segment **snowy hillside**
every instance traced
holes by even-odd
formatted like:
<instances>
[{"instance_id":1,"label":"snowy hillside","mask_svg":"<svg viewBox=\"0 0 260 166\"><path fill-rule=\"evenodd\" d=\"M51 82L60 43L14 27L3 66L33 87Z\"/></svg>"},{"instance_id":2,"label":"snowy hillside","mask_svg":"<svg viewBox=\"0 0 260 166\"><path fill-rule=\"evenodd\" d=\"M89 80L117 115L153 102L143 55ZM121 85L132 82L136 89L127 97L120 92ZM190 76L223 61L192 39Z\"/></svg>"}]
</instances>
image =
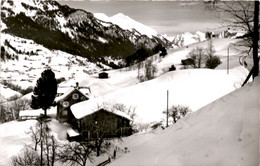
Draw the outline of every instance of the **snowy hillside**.
<instances>
[{"instance_id":1,"label":"snowy hillside","mask_svg":"<svg viewBox=\"0 0 260 166\"><path fill-rule=\"evenodd\" d=\"M1 63L1 68L5 70L5 78L15 78L18 84L25 87L29 85L35 85L35 82L44 68L50 66L54 71L57 78L63 77L67 79L60 86L68 86L75 85L76 81L82 86L88 86L91 90L90 100L72 106L71 109L77 109L79 114L85 109L90 109L95 108L100 102L121 103L126 105L135 107L136 116L133 122L142 124L162 121L166 118L162 113L166 108L166 93L169 89L169 106L174 105L182 104L190 107L194 113L188 117L180 121L175 125L161 132L157 135L135 135L126 139L133 139L131 145L122 143L122 147L130 147L130 153L115 161L111 164L120 165L127 163L131 164L148 165L161 163L166 165L170 162L182 165L189 165L193 160L200 164L214 162L221 157L220 165L229 159L222 155L222 150L228 153L224 154L234 154L231 164L237 159L237 154L240 158L242 163L248 161L250 151L256 151L251 146L255 140L254 126L250 128L246 127L248 114L239 108L248 108L246 102L252 97L258 96L259 89L251 90L260 86L247 85L244 89L239 89L248 72L244 67L239 64L239 56L234 49L230 49L230 70L228 75L225 67L226 61L226 51L229 44L239 41L236 39L214 39L213 44L216 51L216 55L220 56L222 63L219 68L214 70L206 69L182 69L181 60L187 58L188 53L194 48L199 46L206 48L208 44L208 41L193 44L188 47L184 47L176 49L168 50L168 54L162 59L158 54L148 58L153 59L153 63L157 66L158 71L155 79L140 83L137 78L138 72L137 66L132 66L128 68L106 71L109 75L109 79L98 79L97 73L93 73L85 72L87 64L89 69L100 71L95 65L87 61L80 65L80 59L70 54L55 50L49 50L42 46L34 43L33 41L5 34L3 40L7 40L12 45L20 52L17 60ZM14 155L18 153L24 144L31 144L29 136L25 133L35 121L18 122L14 121L0 125L0 141L4 143L0 145L0 165L8 165L9 159ZM51 123L53 131L61 142L66 138L66 130L68 126L60 124L55 119ZM248 147L249 151L242 153L232 153L232 148L236 151L240 151L242 146ZM233 111L233 106L238 104L230 100L234 98L241 104L246 104L237 107ZM176 71L168 72L169 67L174 64L177 67ZM31 48L36 48L37 52L27 55ZM219 98L215 105L204 106ZM8 129L18 129L22 129L16 133L12 130L8 133ZM233 93L224 98L221 97L233 91L238 90ZM240 91L243 95L244 102L240 98ZM175 148L168 150L170 145ZM252 161L256 158L251 154ZM143 155L147 160L140 159ZM215 134L219 131L223 131L223 133ZM234 111L241 111L242 112L238 114ZM198 160L206 158L207 156L208 160ZM185 140L181 144L179 140ZM223 148L217 149L218 145ZM207 139L204 137L207 132ZM213 111L208 111L210 107ZM158 144L163 140L163 144ZM200 111L196 110L203 107ZM176 155L180 152L181 156ZM242 117L247 119L243 121ZM240 130L242 132L239 138ZM169 141L165 138L171 138ZM153 158L158 155L159 158ZM22 80L26 78L28 81ZM254 118L251 122L255 122ZM205 142L197 142L200 140ZM228 147L227 151L224 147ZM14 70L19 69L19 72ZM227 126L236 128L229 128Z\"/></svg>"},{"instance_id":2,"label":"snowy hillside","mask_svg":"<svg viewBox=\"0 0 260 166\"><path fill-rule=\"evenodd\" d=\"M119 13L111 17L108 16L103 13L94 13L94 16L99 19L106 22L110 22L119 26L123 29L131 31L134 31L134 29L142 34L146 35L151 38L153 36L157 36L158 34L155 30L141 23L136 21L129 17L121 13Z\"/></svg>"},{"instance_id":3,"label":"snowy hillside","mask_svg":"<svg viewBox=\"0 0 260 166\"><path fill-rule=\"evenodd\" d=\"M93 110L103 103L124 103L125 105L135 107L137 116L136 121L146 123L148 122L159 121L165 118L162 113L166 108L166 93L169 89L169 106L179 104L189 106L194 111L202 107L207 103L209 103L241 86L245 77L247 76L247 70L242 67L238 67L231 70L229 75L226 74L226 70L219 70L219 71L203 69L199 70L181 70L177 72L171 72L163 75L153 80L117 90L104 96L97 98L91 99L88 101L73 105L72 108L76 110L80 114L81 110L83 113L85 109Z\"/></svg>"},{"instance_id":4,"label":"snowy hillside","mask_svg":"<svg viewBox=\"0 0 260 166\"><path fill-rule=\"evenodd\" d=\"M41 74L46 68L51 68L58 82L62 82L58 86L58 92L65 94L78 83L83 93L88 92L89 100L73 104L70 108L76 118L82 118L87 111L96 111L98 106L106 105L122 104L128 108L133 108L135 112L132 123L134 129L140 132L115 143L122 149L128 147L129 153L119 152L117 158L109 165L147 165L202 166L206 165L213 166L254 166L259 165L259 137L260 77L243 87L240 87L249 73L240 60L244 55L234 48L234 44L242 39L234 39L244 33L231 31L225 31L217 38L212 39L215 55L219 57L222 63L215 69L193 69L182 64L182 60L187 59L190 52L197 47L207 48L209 43L204 32L197 31L195 34L185 33L172 37L159 35L155 30L121 13L115 15L111 17L100 13L93 14L89 12L60 5L58 2L49 0L1 0L1 46L0 79L0 116L4 117L0 122L4 122L0 127L0 166L8 166L13 156L17 155L25 145L34 145L28 133L31 126L35 126L36 120L17 121L18 114L32 112L36 114L43 111L27 110L23 112L18 110L29 108L29 101L22 107L18 100L8 101L15 96L24 99L31 99L32 90ZM152 130L151 125L161 123L165 126L166 116L163 112L167 109L167 102L169 108L173 106L182 105L190 108L192 113L164 130L160 129ZM67 142L67 131L71 126L67 123L59 123L56 117L57 107L52 107L48 110L51 132L59 143ZM149 80L144 78L146 66L149 60L155 72L154 77ZM112 70L112 66L122 66L127 58L136 55L129 67ZM95 158L96 162L87 165L95 165L107 159L108 152L100 158ZM138 63L141 56L148 52L153 55ZM99 78L100 72L106 72L109 78L103 79ZM167 49L167 55L162 57L159 50L163 51L162 47ZM13 115L8 119L4 113ZM172 66L177 68L173 71L169 71ZM130 119L128 114L122 117ZM21 90L31 90L25 93ZM244 58L247 62L252 59ZM122 112L116 114L123 116ZM135 54L138 50L141 54ZM57 166L63 165L57 162ZM239 47L240 51L245 48ZM177 47L172 49L172 45ZM247 63L249 67L252 63ZM13 105L18 108L13 109Z\"/></svg>"},{"instance_id":5,"label":"snowy hillside","mask_svg":"<svg viewBox=\"0 0 260 166\"><path fill-rule=\"evenodd\" d=\"M76 109L80 112L87 108L91 110L104 102L107 103L122 103L130 107L130 106L135 107L137 116L136 121L145 123L147 122L160 121L165 118L162 113L166 108L166 94L169 89L169 106L179 104L189 106L194 111L232 91L240 88L248 73L247 69L239 65L239 57L236 55L234 50L230 51L232 59L230 57L230 70L228 75L224 65L217 70L203 69L196 69L178 70L171 72L165 73L173 63L176 67L176 68L181 69L181 60L186 58L190 51L198 46L203 47L207 47L208 42L203 42L192 45L188 48L181 48L174 50L170 50L165 58L158 59L154 61L158 70L156 79L140 83L137 78L138 72L138 68L116 70L108 71L109 75L109 79L103 80L97 80L95 77L91 76L85 79L83 78L79 80L80 84L89 86L94 97L87 101L72 106L72 109ZM236 39L214 39L213 41L216 51L216 55L220 56L223 64L226 64L226 46L231 42L236 42ZM77 80L72 80L63 84L67 85ZM156 55L150 59L156 59L157 55Z\"/></svg>"},{"instance_id":6,"label":"snowy hillside","mask_svg":"<svg viewBox=\"0 0 260 166\"><path fill-rule=\"evenodd\" d=\"M232 166L236 165L251 166L259 165L259 109L260 105L259 101L260 83L260 78L258 77L253 84L251 83L213 102L187 117L179 121L175 124L149 138L141 144L138 143L135 136L128 138L126 144L122 144L122 146L131 146L130 153L114 161L111 165L169 165L180 166L193 165L199 166L203 165L216 166ZM127 142L132 144L128 145Z\"/></svg>"},{"instance_id":7,"label":"snowy hillside","mask_svg":"<svg viewBox=\"0 0 260 166\"><path fill-rule=\"evenodd\" d=\"M5 100L6 99L10 99L12 97L17 96L21 96L21 95L20 93L9 88L8 87L1 84L0 85L0 93L1 91L0 98L0 102Z\"/></svg>"},{"instance_id":8,"label":"snowy hillside","mask_svg":"<svg viewBox=\"0 0 260 166\"><path fill-rule=\"evenodd\" d=\"M57 79L62 78L67 79L77 77L77 75L83 76L87 76L94 73L101 71L101 69L98 65L88 61L84 58L75 56L58 50L50 50L41 45L37 44L32 40L30 40L3 33L1 33L1 45L5 50L4 56L14 56L12 59L7 59L3 57L1 64L1 77L0 82L7 81L12 84L17 85L24 89L35 86L36 81L40 75L43 70L47 68L51 68L55 73ZM6 99L16 94L14 93L4 93L6 89L5 87L1 92L1 95Z\"/></svg>"}]
</instances>

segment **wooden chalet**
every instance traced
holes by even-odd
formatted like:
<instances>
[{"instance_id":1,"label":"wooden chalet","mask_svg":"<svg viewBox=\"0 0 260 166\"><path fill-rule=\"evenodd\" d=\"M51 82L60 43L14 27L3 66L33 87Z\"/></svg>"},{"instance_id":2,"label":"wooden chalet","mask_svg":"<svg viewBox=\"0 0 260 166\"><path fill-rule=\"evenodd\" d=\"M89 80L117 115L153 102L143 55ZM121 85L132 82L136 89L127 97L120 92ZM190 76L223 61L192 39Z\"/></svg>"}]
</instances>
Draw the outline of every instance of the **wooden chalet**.
<instances>
[{"instance_id":1,"label":"wooden chalet","mask_svg":"<svg viewBox=\"0 0 260 166\"><path fill-rule=\"evenodd\" d=\"M62 95L57 97L55 100L55 101L57 104L57 113L56 117L59 121L60 122L67 122L72 124L75 123L75 118L71 111L70 107L74 104L84 101L89 99L87 95L85 94L76 86L77 87L72 88Z\"/></svg>"},{"instance_id":2,"label":"wooden chalet","mask_svg":"<svg viewBox=\"0 0 260 166\"><path fill-rule=\"evenodd\" d=\"M123 112L119 111L116 110L112 112L105 109L101 108L95 111L91 111L86 106L85 108L85 103L87 106L87 101L86 101L75 105L71 108L75 118L77 119L77 126L73 126L73 128L77 130L84 139L89 139L102 137L105 138L128 136L132 134L132 128L130 124L131 120L132 121L131 117Z\"/></svg>"}]
</instances>

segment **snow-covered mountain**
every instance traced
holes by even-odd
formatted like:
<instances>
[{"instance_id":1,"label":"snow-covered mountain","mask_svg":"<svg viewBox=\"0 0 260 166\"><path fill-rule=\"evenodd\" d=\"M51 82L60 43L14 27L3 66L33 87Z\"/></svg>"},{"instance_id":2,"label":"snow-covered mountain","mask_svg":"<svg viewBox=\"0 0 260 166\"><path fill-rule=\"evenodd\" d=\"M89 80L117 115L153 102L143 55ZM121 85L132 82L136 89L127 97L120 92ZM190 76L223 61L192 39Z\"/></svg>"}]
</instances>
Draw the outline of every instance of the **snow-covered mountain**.
<instances>
[{"instance_id":1,"label":"snow-covered mountain","mask_svg":"<svg viewBox=\"0 0 260 166\"><path fill-rule=\"evenodd\" d=\"M134 32L138 31L136 32L141 34L146 35L151 38L154 36L158 36L158 33L153 29L141 23L134 20L128 16L124 15L123 13L119 13L111 17L110 17L103 13L94 13L94 16L99 19L106 22L110 22L117 25L121 27L122 29L127 30Z\"/></svg>"},{"instance_id":2,"label":"snow-covered mountain","mask_svg":"<svg viewBox=\"0 0 260 166\"><path fill-rule=\"evenodd\" d=\"M164 39L154 36L151 38L136 31L125 30L114 24L96 19L92 13L82 10L70 8L71 7L60 5L57 1L43 0L21 0L13 1L3 0L1 3L1 17L3 29L2 28L2 33L6 33L14 35L22 38L34 40L38 44L40 44L49 49L54 49L63 51L75 55L87 58L90 61L94 62L101 61L105 63L104 57L110 57L119 59L123 59L133 54L141 47L152 50L154 48L159 44L161 44L166 47L170 46L170 42L163 38Z\"/></svg>"},{"instance_id":3,"label":"snow-covered mountain","mask_svg":"<svg viewBox=\"0 0 260 166\"><path fill-rule=\"evenodd\" d=\"M186 46L192 44L200 42L207 40L206 39L205 33L198 31L194 34L192 34L188 32L181 34L178 35L172 38L171 42L175 45L179 46L180 47Z\"/></svg>"}]
</instances>

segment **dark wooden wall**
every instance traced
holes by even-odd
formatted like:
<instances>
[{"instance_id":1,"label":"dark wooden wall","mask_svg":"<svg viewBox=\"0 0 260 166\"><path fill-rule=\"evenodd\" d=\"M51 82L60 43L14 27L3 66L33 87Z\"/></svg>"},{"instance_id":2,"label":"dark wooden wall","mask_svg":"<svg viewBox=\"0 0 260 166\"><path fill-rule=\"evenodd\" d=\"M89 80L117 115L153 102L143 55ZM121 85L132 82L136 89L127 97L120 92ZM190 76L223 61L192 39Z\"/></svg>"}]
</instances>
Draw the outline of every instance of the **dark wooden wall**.
<instances>
[{"instance_id":1,"label":"dark wooden wall","mask_svg":"<svg viewBox=\"0 0 260 166\"><path fill-rule=\"evenodd\" d=\"M113 137L126 136L131 134L132 130L130 124L130 120L127 119L107 111L103 110L99 110L99 111L85 117L80 120L80 131L85 138L91 138L104 137L108 138L109 137Z\"/></svg>"}]
</instances>

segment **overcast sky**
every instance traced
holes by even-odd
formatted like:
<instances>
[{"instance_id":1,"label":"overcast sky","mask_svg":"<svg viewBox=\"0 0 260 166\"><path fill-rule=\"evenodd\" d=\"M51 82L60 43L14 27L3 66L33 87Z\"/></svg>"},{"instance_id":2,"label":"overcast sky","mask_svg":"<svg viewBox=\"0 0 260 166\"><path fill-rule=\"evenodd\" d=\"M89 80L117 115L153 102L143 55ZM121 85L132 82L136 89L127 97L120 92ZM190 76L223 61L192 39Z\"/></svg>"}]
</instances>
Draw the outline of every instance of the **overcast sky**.
<instances>
[{"instance_id":1,"label":"overcast sky","mask_svg":"<svg viewBox=\"0 0 260 166\"><path fill-rule=\"evenodd\" d=\"M144 24L151 27L161 34L174 35L184 32L191 32L202 31L204 32L214 30L213 28L219 26L218 20L213 16L212 12L205 12L203 2L199 1L182 2L180 1L163 1L159 2L149 1L100 1L90 1L82 0L78 1L72 0L59 0L59 3L63 5L67 5L73 8L83 9L89 12L96 13L104 13L109 16L112 16L118 13L122 13L130 17L135 20Z\"/></svg>"}]
</instances>

